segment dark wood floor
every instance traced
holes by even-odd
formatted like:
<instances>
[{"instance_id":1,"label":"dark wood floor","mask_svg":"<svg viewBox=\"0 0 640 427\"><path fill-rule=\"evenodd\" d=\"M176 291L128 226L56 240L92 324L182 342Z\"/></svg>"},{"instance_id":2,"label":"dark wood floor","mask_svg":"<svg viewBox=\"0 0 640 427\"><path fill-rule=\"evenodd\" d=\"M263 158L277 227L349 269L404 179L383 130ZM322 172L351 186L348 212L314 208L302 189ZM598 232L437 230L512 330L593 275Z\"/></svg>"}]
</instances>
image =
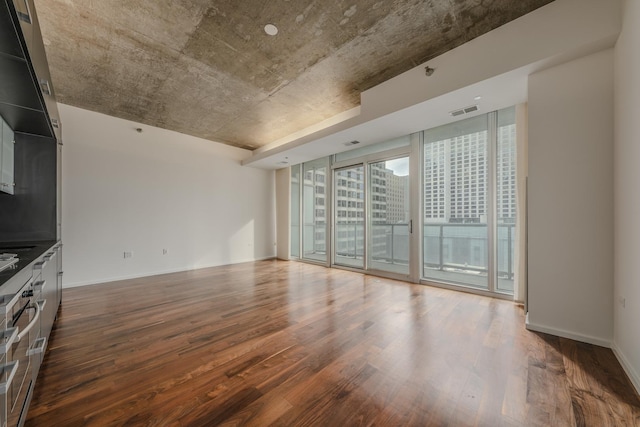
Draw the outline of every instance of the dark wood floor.
<instances>
[{"instance_id":1,"label":"dark wood floor","mask_svg":"<svg viewBox=\"0 0 640 427\"><path fill-rule=\"evenodd\" d=\"M333 426L374 425L381 426L572 426L640 426L640 400L610 350L525 330L522 308L510 302L293 262L265 261L65 290L63 306L43 364L26 426L213 426L222 425Z\"/></svg>"}]
</instances>

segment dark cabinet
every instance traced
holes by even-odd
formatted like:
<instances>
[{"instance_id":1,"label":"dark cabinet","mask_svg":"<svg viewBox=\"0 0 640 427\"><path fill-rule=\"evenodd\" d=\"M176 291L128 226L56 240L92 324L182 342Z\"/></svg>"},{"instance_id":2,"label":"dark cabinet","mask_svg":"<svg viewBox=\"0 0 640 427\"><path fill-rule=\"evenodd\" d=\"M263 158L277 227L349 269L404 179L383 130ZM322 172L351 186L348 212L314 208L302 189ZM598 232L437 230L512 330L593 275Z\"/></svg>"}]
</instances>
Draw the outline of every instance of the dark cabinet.
<instances>
[{"instance_id":1,"label":"dark cabinet","mask_svg":"<svg viewBox=\"0 0 640 427\"><path fill-rule=\"evenodd\" d=\"M0 102L7 104L18 106L35 110L42 110L42 104L39 99L37 88L34 85L27 63L22 59L6 56L0 56L0 78L3 83L0 87Z\"/></svg>"},{"instance_id":2,"label":"dark cabinet","mask_svg":"<svg viewBox=\"0 0 640 427\"><path fill-rule=\"evenodd\" d=\"M23 35L28 48L30 49L33 38L33 22L32 18L33 2L32 0L11 0L15 8L17 17L18 17Z\"/></svg>"},{"instance_id":3,"label":"dark cabinet","mask_svg":"<svg viewBox=\"0 0 640 427\"><path fill-rule=\"evenodd\" d=\"M19 40L16 36L16 31L14 27L14 22L9 12L8 6L2 0L0 3L0 53L18 58L24 58L22 47Z\"/></svg>"},{"instance_id":4,"label":"dark cabinet","mask_svg":"<svg viewBox=\"0 0 640 427\"><path fill-rule=\"evenodd\" d=\"M0 113L14 131L61 139L61 125L42 37L33 0L0 0Z\"/></svg>"},{"instance_id":5,"label":"dark cabinet","mask_svg":"<svg viewBox=\"0 0 640 427\"><path fill-rule=\"evenodd\" d=\"M32 36L31 44L27 43L29 55L36 77L37 83L44 101L44 108L49 117L50 123L56 139L61 141L61 125L56 101L54 88L52 83L51 76L37 14L33 5L33 0L13 0L17 2L27 3L30 16Z\"/></svg>"}]
</instances>

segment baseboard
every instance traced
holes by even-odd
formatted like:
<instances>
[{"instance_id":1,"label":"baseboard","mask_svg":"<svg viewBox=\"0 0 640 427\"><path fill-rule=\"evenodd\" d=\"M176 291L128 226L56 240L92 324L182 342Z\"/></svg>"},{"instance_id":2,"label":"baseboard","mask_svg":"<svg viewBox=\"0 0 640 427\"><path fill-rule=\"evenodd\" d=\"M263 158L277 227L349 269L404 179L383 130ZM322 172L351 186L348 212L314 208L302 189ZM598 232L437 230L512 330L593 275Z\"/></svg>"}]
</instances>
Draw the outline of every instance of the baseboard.
<instances>
[{"instance_id":1,"label":"baseboard","mask_svg":"<svg viewBox=\"0 0 640 427\"><path fill-rule=\"evenodd\" d=\"M269 260L275 259L274 255L247 260L239 260L232 263L224 264L216 264L200 266L171 269L128 275L111 277L104 278L92 281L84 281L68 283L63 283L63 289L85 286L91 286L126 280L129 280L160 275L184 272L208 268L245 263L250 262Z\"/></svg>"},{"instance_id":2,"label":"baseboard","mask_svg":"<svg viewBox=\"0 0 640 427\"><path fill-rule=\"evenodd\" d=\"M614 354L623 368L628 377L635 388L640 397L640 375L633 367L628 360L620 350L614 342L611 348Z\"/></svg>"},{"instance_id":3,"label":"baseboard","mask_svg":"<svg viewBox=\"0 0 640 427\"><path fill-rule=\"evenodd\" d=\"M126 280L139 279L137 278L150 277L160 275L167 274L190 271L200 268L208 268L206 267L200 267L196 268L184 268L163 270L151 272L143 273L139 273L131 275L127 275L110 277L103 278L92 281L83 281L71 283L63 283L63 288L69 288L85 286L91 286Z\"/></svg>"},{"instance_id":4,"label":"baseboard","mask_svg":"<svg viewBox=\"0 0 640 427\"><path fill-rule=\"evenodd\" d=\"M611 348L612 344L611 340L604 339L597 337L586 335L551 327L536 324L529 321L529 316L527 312L525 324L527 330L535 331L553 335L578 341L600 346L602 347Z\"/></svg>"}]
</instances>

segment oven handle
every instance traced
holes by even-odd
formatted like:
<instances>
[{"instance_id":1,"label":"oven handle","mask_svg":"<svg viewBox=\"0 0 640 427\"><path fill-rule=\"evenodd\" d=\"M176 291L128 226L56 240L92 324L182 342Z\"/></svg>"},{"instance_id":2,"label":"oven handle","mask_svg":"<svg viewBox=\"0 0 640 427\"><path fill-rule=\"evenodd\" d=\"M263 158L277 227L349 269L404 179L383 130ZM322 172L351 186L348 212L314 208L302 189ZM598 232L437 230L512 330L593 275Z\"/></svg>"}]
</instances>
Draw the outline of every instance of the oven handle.
<instances>
[{"instance_id":1,"label":"oven handle","mask_svg":"<svg viewBox=\"0 0 640 427\"><path fill-rule=\"evenodd\" d=\"M6 381L0 384L0 395L5 395L8 391L10 387L17 370L19 363L18 359L14 361L5 365L1 368L4 371L11 369Z\"/></svg>"},{"instance_id":2,"label":"oven handle","mask_svg":"<svg viewBox=\"0 0 640 427\"><path fill-rule=\"evenodd\" d=\"M15 342L19 342L30 330L38 322L40 315L41 311L44 307L46 300L42 300L44 301L39 301L27 308L35 308L35 313L34 317L28 325L19 333ZM42 308L41 304L42 302Z\"/></svg>"}]
</instances>

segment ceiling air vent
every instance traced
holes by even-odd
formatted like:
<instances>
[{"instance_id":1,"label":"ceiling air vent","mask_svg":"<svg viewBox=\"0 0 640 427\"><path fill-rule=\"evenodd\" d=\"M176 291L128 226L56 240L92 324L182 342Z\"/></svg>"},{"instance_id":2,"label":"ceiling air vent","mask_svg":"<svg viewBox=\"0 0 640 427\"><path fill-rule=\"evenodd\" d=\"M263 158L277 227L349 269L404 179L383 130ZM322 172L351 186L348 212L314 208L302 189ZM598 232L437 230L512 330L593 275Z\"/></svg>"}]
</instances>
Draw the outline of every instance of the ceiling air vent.
<instances>
[{"instance_id":1,"label":"ceiling air vent","mask_svg":"<svg viewBox=\"0 0 640 427\"><path fill-rule=\"evenodd\" d=\"M356 145L360 143L360 141L356 140L352 140L354 141L350 141L343 144L346 146Z\"/></svg>"},{"instance_id":2,"label":"ceiling air vent","mask_svg":"<svg viewBox=\"0 0 640 427\"><path fill-rule=\"evenodd\" d=\"M471 105L473 106L469 106L449 112L450 115L454 117L460 116L466 114L468 114L479 110L478 105Z\"/></svg>"}]
</instances>

